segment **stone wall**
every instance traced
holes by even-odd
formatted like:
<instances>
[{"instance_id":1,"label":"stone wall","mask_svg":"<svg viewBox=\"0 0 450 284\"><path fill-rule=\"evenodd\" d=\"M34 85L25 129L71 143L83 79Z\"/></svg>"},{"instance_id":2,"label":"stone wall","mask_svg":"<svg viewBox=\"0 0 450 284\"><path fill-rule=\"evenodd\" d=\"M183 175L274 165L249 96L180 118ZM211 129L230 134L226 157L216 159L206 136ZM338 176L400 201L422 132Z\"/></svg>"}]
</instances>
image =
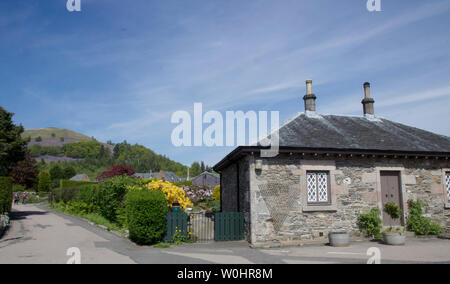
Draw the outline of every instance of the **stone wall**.
<instances>
[{"instance_id":1,"label":"stone wall","mask_svg":"<svg viewBox=\"0 0 450 284\"><path fill-rule=\"evenodd\" d=\"M349 231L353 237L361 236L357 226L357 217L363 212L369 211L373 207L381 206L381 193L379 175L380 170L390 170L399 171L401 175L401 197L403 201L404 212L407 212L407 200L411 198L423 200L427 204L425 213L445 227L449 226L449 210L445 210L444 186L442 178L443 174L441 169L450 167L450 161L442 161L418 159L354 158L318 157L280 154L276 159L263 159L263 169L259 172L255 170L253 157L248 160L249 164L251 203L251 230L249 241L255 244L273 244L292 243L316 240L326 240L329 231ZM319 209L308 207L306 203L306 191L305 180L306 170L311 168L320 169L321 165L330 172L332 204Z\"/></svg>"}]
</instances>

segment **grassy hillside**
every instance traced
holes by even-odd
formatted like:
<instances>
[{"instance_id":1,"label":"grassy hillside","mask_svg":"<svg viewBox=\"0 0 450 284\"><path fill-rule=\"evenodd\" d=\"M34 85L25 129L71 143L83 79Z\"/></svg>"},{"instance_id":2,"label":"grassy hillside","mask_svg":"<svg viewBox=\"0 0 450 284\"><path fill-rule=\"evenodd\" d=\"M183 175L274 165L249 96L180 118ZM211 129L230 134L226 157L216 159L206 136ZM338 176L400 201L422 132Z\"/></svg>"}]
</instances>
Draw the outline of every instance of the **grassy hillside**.
<instances>
[{"instance_id":1,"label":"grassy hillside","mask_svg":"<svg viewBox=\"0 0 450 284\"><path fill-rule=\"evenodd\" d=\"M87 136L70 130L50 127L51 128L44 128L25 130L23 134L22 135L23 138L31 137L32 141L33 140L38 137L41 137L43 141L44 140L60 139L62 137L69 140L84 141L92 141L92 138ZM54 136L51 135L54 134Z\"/></svg>"}]
</instances>

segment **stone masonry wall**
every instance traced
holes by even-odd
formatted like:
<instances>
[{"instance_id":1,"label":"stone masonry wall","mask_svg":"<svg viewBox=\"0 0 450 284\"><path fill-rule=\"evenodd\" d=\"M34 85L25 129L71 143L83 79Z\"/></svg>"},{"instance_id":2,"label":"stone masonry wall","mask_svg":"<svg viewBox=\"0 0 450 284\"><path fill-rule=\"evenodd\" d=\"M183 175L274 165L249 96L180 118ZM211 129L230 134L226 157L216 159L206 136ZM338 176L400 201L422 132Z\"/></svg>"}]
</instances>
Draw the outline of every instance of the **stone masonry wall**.
<instances>
[{"instance_id":1,"label":"stone masonry wall","mask_svg":"<svg viewBox=\"0 0 450 284\"><path fill-rule=\"evenodd\" d=\"M251 236L250 241L255 244L271 244L290 243L326 239L329 231L348 231L353 236L360 236L357 224L357 218L360 214L378 206L381 208L381 199L379 175L379 170L394 170L401 172L401 198L403 202L404 211L407 212L407 200L411 198L423 200L427 205L425 209L427 215L445 227L450 227L449 216L449 210L444 209L446 201L442 181L442 168L450 168L450 161L444 161L417 159L347 158L301 156L296 154L290 155L280 154L276 159L263 159L263 170L255 171L254 158L250 159L251 227ZM306 205L306 182L305 177L307 168L320 169L322 164L330 172L332 204L321 209L311 208Z\"/></svg>"}]
</instances>

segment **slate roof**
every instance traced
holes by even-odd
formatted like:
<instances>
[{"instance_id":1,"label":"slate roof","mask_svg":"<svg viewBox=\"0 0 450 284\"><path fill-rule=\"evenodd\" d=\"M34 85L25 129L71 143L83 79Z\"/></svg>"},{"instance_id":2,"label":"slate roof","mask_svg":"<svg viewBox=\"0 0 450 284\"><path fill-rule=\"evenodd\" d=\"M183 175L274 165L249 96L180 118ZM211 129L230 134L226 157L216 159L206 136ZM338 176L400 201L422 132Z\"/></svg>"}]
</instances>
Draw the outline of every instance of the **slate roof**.
<instances>
[{"instance_id":1,"label":"slate roof","mask_svg":"<svg viewBox=\"0 0 450 284\"><path fill-rule=\"evenodd\" d=\"M448 137L402 124L385 119L376 117L329 115L322 115L314 113L300 113L280 126L279 133L279 141L280 149L303 149L347 151L382 151L397 152L441 154L450 156L450 137ZM262 147L258 146L240 146L230 153L224 159L214 166L214 170L218 171L230 163L244 151L249 152Z\"/></svg>"},{"instance_id":2,"label":"slate roof","mask_svg":"<svg viewBox=\"0 0 450 284\"><path fill-rule=\"evenodd\" d=\"M450 137L448 137L405 125L381 118L371 118L352 116L324 115L307 115L302 113L281 126L279 133L281 147L322 148L345 149L376 150L384 150L430 152L450 152Z\"/></svg>"},{"instance_id":3,"label":"slate roof","mask_svg":"<svg viewBox=\"0 0 450 284\"><path fill-rule=\"evenodd\" d=\"M135 176L142 179L152 179L157 177L158 173L159 172L154 173L150 172L151 173L135 173L134 176Z\"/></svg>"},{"instance_id":4,"label":"slate roof","mask_svg":"<svg viewBox=\"0 0 450 284\"><path fill-rule=\"evenodd\" d=\"M69 179L72 181L84 181L85 177L88 178L86 174L78 174Z\"/></svg>"}]
</instances>

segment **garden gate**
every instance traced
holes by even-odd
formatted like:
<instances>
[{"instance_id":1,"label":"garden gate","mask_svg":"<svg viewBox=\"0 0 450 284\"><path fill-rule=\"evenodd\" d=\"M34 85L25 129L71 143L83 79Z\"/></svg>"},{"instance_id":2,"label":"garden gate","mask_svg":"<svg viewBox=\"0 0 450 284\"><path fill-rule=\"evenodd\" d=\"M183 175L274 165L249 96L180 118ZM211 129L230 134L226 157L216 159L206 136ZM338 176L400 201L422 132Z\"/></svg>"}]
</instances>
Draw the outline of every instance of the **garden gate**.
<instances>
[{"instance_id":1,"label":"garden gate","mask_svg":"<svg viewBox=\"0 0 450 284\"><path fill-rule=\"evenodd\" d=\"M223 212L211 213L205 212L185 214L187 213L174 213L172 212L167 214L167 233L164 239L167 242L172 241L174 236L177 232L184 235L186 238L190 233L190 237L198 242L221 241L227 241L244 240L244 217L242 212Z\"/></svg>"}]
</instances>

